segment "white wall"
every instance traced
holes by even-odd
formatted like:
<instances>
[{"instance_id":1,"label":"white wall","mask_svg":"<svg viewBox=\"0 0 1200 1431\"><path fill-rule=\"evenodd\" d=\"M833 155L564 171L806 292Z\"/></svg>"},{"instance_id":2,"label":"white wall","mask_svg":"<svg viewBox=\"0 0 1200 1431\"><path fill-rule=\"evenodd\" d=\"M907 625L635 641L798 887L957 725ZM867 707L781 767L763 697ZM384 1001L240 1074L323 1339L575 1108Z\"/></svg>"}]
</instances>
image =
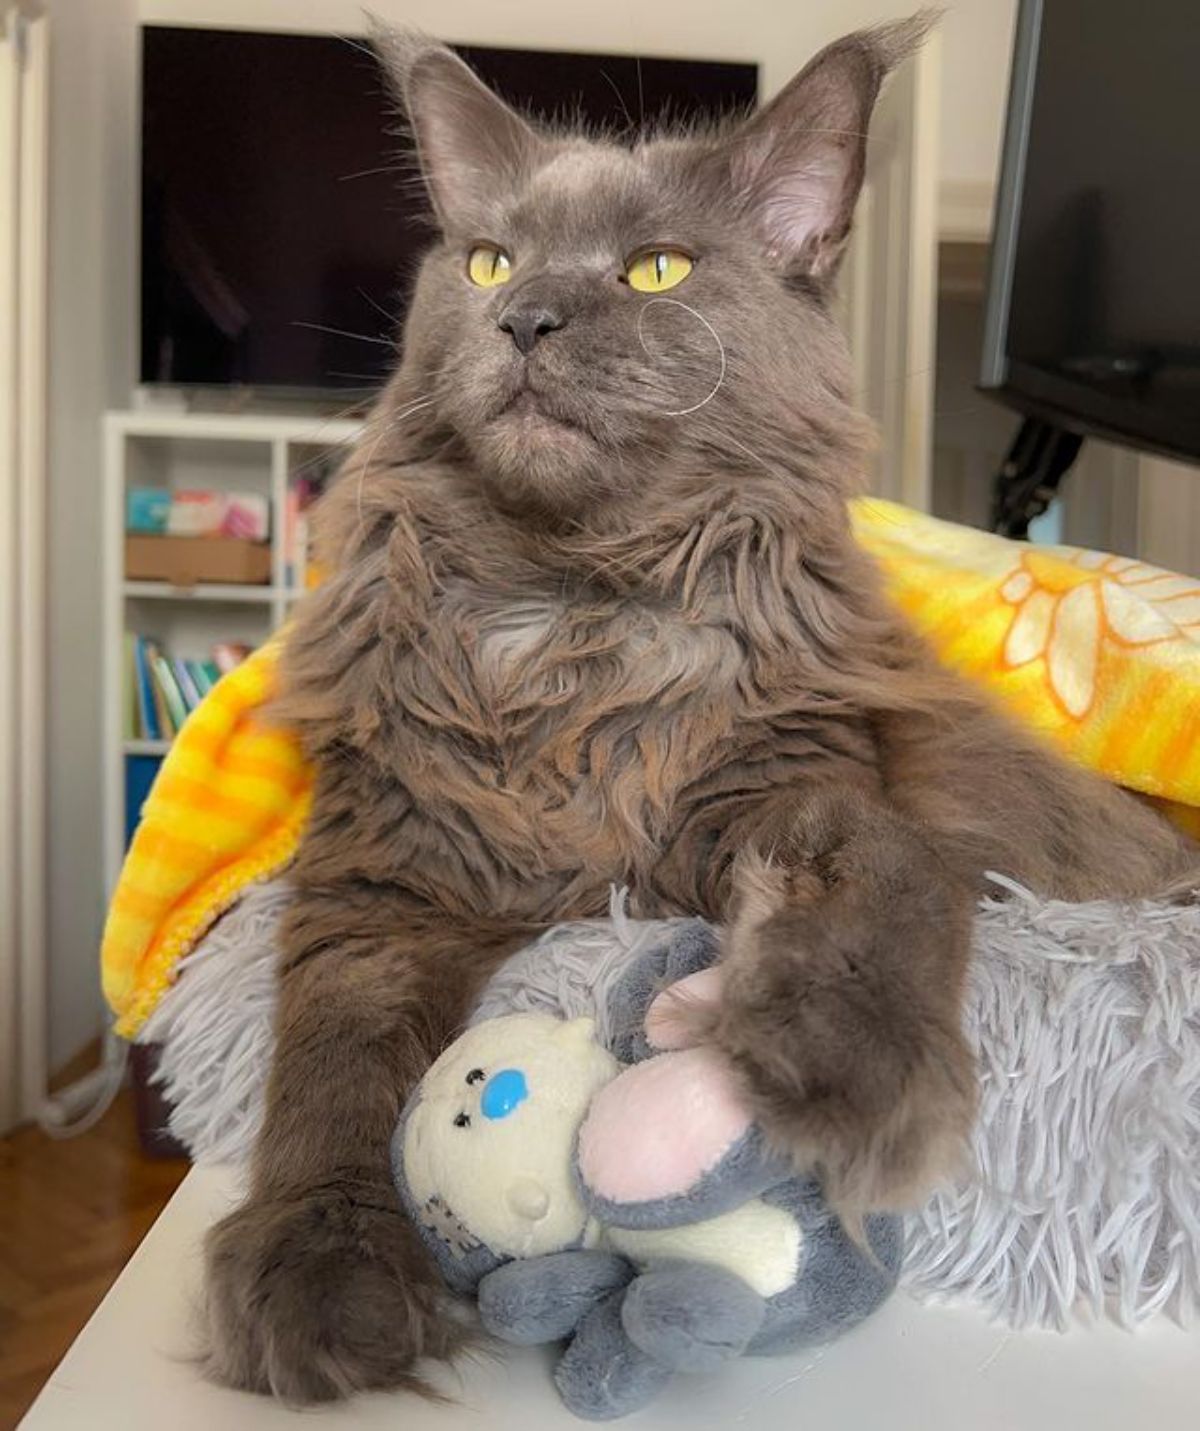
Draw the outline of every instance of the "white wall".
<instances>
[{"instance_id":1,"label":"white wall","mask_svg":"<svg viewBox=\"0 0 1200 1431\"><path fill-rule=\"evenodd\" d=\"M941 165L943 180L953 182L995 182L1007 94L1009 63L1018 0L949 0L942 24L943 37Z\"/></svg>"},{"instance_id":2,"label":"white wall","mask_svg":"<svg viewBox=\"0 0 1200 1431\"><path fill-rule=\"evenodd\" d=\"M1137 527L1138 531L1138 553L1145 561L1200 578L1200 464L1185 464L1147 456L1139 464Z\"/></svg>"},{"instance_id":3,"label":"white wall","mask_svg":"<svg viewBox=\"0 0 1200 1431\"><path fill-rule=\"evenodd\" d=\"M56 1068L102 1027L96 957L105 900L101 876L100 759L100 415L106 407L127 403L134 372L136 217L134 142L136 0L47 0L51 21L51 124L49 408L49 851L50 1065Z\"/></svg>"},{"instance_id":4,"label":"white wall","mask_svg":"<svg viewBox=\"0 0 1200 1431\"><path fill-rule=\"evenodd\" d=\"M758 60L762 63L766 94L779 87L820 45L858 26L912 13L924 0L699 0L604 0L400 0L371 0L366 9L419 26L449 41L650 53ZM1016 0L948 0L943 27L942 177L954 181L990 182L995 176ZM361 30L363 6L355 0L139 0L143 20L352 33Z\"/></svg>"}]
</instances>

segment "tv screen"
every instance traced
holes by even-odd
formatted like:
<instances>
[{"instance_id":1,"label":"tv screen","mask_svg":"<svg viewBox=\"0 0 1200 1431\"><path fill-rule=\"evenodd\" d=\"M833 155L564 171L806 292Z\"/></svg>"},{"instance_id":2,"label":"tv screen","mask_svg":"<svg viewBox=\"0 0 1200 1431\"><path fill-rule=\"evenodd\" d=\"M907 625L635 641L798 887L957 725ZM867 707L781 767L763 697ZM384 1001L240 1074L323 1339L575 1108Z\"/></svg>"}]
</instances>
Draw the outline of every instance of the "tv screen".
<instances>
[{"instance_id":1,"label":"tv screen","mask_svg":"<svg viewBox=\"0 0 1200 1431\"><path fill-rule=\"evenodd\" d=\"M148 26L143 28L141 331L141 381L175 386L230 385L313 391L372 389L395 361L392 340L415 262L430 239L424 196L415 192L394 131L397 122L374 59L357 40L291 34ZM462 56L509 101L545 118L579 114L590 123L625 128L643 115L714 116L755 102L758 67L752 64L467 48Z\"/></svg>"},{"instance_id":2,"label":"tv screen","mask_svg":"<svg viewBox=\"0 0 1200 1431\"><path fill-rule=\"evenodd\" d=\"M1200 459L1200 166L1197 161L1200 97L1196 76L1200 19L1194 0L1021 0L988 292L982 383L1019 410L1082 434L1092 433L1171 455Z\"/></svg>"}]
</instances>

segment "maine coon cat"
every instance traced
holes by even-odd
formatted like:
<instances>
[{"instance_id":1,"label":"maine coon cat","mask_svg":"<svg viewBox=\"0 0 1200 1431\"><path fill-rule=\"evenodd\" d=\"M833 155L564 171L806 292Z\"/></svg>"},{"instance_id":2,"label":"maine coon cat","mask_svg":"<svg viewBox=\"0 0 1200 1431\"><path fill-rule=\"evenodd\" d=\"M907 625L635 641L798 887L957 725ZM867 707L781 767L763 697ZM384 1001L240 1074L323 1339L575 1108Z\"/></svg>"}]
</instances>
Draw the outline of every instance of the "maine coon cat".
<instances>
[{"instance_id":1,"label":"maine coon cat","mask_svg":"<svg viewBox=\"0 0 1200 1431\"><path fill-rule=\"evenodd\" d=\"M764 1125L847 1213L905 1204L955 1161L973 1110L973 1077L958 1014L973 903L986 868L1067 897L1148 891L1185 875L1195 851L1137 801L1054 759L939 670L882 599L876 572L850 539L845 500L859 480L868 430L849 402L848 363L829 299L863 172L866 130L881 80L921 37L920 21L853 35L826 49L762 112L722 131L610 140L536 129L488 92L451 52L417 38L384 35L380 50L412 125L438 228L415 287L399 367L319 518L326 584L305 602L287 639L279 714L298 729L318 770L314 814L293 874L294 901L283 939L278 1047L247 1201L214 1229L206 1246L211 1369L223 1381L302 1402L410 1383L418 1356L447 1354L459 1335L389 1184L387 1142L406 1092L456 1030L481 982L504 956L550 922L604 913L612 883L628 885L637 914L699 913L726 923L726 1000L705 1033L732 1057Z\"/></svg>"}]
</instances>

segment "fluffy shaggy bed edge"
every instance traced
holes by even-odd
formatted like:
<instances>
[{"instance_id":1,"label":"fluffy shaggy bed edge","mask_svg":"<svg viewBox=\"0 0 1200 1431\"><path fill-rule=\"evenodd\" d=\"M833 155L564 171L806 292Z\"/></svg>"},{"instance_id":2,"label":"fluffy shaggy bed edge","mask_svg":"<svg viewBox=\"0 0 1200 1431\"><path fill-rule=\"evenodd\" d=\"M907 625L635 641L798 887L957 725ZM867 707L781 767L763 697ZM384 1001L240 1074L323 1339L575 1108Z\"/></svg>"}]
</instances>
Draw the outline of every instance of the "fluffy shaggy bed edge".
<instances>
[{"instance_id":1,"label":"fluffy shaggy bed edge","mask_svg":"<svg viewBox=\"0 0 1200 1431\"><path fill-rule=\"evenodd\" d=\"M1005 897L984 899L977 916L967 1018L981 1077L981 1106L974 1139L975 1171L957 1186L941 1190L909 1220L904 1283L917 1296L969 1300L1014 1326L1065 1327L1078 1312L1112 1316L1127 1326L1163 1311L1186 1323L1200 1307L1200 907L1145 902L1072 904L1043 900L999 877ZM143 1031L142 1040L162 1045L160 1080L172 1107L171 1128L201 1162L243 1161L261 1120L264 1082L273 1043L276 927L288 896L286 884L275 881L252 890L180 967L181 976ZM642 941L660 936L662 926L628 919L615 898L612 919L563 925L511 959L491 983L476 1017L536 1007L569 1016L604 1008L603 989Z\"/></svg>"}]
</instances>

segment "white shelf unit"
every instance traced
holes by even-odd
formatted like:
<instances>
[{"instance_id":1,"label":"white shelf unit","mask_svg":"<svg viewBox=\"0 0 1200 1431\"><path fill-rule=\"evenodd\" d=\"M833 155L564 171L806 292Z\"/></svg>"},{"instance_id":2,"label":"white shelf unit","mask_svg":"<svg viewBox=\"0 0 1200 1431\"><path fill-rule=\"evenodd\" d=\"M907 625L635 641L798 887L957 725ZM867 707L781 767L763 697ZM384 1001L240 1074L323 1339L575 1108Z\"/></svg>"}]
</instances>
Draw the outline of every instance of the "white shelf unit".
<instances>
[{"instance_id":1,"label":"white shelf unit","mask_svg":"<svg viewBox=\"0 0 1200 1431\"><path fill-rule=\"evenodd\" d=\"M214 642L234 640L256 646L282 624L301 590L287 584L284 520L289 484L315 463L356 441L363 427L356 420L315 415L212 414L191 412L115 411L104 417L104 685L103 696L105 876L109 891L114 887L125 849L127 761L132 757L161 757L170 746L167 740L129 739L125 728L125 633L153 636L173 655L206 658ZM271 518L271 582L263 585L205 584L179 588L167 582L127 580L124 567L126 492L131 485L255 492L268 496Z\"/></svg>"}]
</instances>

